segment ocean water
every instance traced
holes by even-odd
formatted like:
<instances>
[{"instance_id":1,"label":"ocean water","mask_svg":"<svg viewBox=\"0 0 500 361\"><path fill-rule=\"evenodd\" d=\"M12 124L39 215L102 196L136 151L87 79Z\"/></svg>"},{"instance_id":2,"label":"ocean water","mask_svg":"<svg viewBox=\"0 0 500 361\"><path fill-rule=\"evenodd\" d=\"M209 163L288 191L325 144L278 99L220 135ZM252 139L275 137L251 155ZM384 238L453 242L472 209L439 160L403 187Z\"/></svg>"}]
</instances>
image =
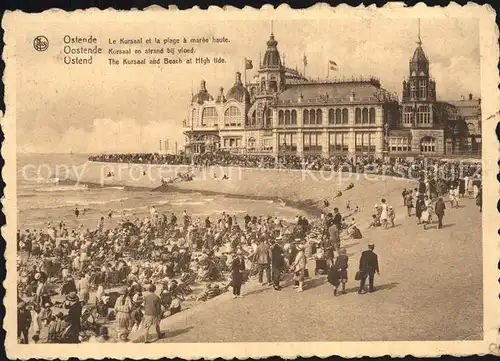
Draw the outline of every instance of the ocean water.
<instances>
[{"instance_id":1,"label":"ocean water","mask_svg":"<svg viewBox=\"0 0 500 361\"><path fill-rule=\"evenodd\" d=\"M217 195L204 195L200 193L155 192L116 186L109 187L77 185L64 181L66 175L65 170L82 164L87 160L87 155L39 154L17 154L17 186L18 228L24 230L46 228L49 221L53 225L63 220L70 230L80 226L94 228L101 216L105 216L108 226L112 226L122 219L132 220L145 217L149 212L149 208L154 205L160 213L175 213L179 219L185 209L193 218L203 220L208 216L213 220L223 212L235 215L241 222L245 214L279 217L290 221L303 212L271 200L260 200L242 199ZM114 213L110 222L106 219L109 209ZM74 213L76 206L80 212L78 219Z\"/></svg>"}]
</instances>

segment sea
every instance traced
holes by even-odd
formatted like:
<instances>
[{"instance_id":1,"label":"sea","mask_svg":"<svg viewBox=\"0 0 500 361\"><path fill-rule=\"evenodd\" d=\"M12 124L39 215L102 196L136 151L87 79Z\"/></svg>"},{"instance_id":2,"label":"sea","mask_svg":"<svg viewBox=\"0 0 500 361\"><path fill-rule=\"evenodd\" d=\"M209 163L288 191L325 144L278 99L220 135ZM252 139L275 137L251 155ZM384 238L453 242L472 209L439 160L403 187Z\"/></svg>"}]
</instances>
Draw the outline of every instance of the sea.
<instances>
[{"instance_id":1,"label":"sea","mask_svg":"<svg viewBox=\"0 0 500 361\"><path fill-rule=\"evenodd\" d=\"M149 214L149 209L154 205L160 214L176 214L179 220L184 209L195 221L199 218L200 224L204 225L204 220L208 215L213 222L223 212L235 215L241 223L245 214L260 216L271 216L290 221L303 212L274 199L252 199L221 195L207 195L197 192L188 193L170 192L160 192L117 186L85 185L66 181L66 169L81 165L87 161L88 154L17 154L17 194L18 230L46 229L49 223L54 226L62 220L70 230L82 226L86 228L95 228L101 216L105 217L108 227L114 227L119 221L141 219ZM112 213L111 221L106 218L110 209ZM77 207L80 213L79 218L74 214Z\"/></svg>"}]
</instances>

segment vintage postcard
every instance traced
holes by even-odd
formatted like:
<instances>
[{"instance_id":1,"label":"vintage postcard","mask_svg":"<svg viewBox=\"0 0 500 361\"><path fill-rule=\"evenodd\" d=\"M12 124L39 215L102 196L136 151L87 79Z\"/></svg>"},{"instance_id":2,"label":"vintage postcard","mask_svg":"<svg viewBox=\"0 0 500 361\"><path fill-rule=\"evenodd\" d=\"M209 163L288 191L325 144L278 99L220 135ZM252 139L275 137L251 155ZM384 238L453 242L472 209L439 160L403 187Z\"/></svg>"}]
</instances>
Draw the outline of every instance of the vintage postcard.
<instances>
[{"instance_id":1,"label":"vintage postcard","mask_svg":"<svg viewBox=\"0 0 500 361\"><path fill-rule=\"evenodd\" d=\"M499 354L498 256L498 142L495 133L500 106L498 87L499 35L493 8L472 4L439 8L393 4L382 8L317 5L308 9L274 8L147 9L143 11L53 10L38 14L11 12L3 17L6 113L2 120L5 193L4 204L7 271L5 306L6 351L10 358L145 358L176 357L191 359L321 356L419 356Z\"/></svg>"}]
</instances>

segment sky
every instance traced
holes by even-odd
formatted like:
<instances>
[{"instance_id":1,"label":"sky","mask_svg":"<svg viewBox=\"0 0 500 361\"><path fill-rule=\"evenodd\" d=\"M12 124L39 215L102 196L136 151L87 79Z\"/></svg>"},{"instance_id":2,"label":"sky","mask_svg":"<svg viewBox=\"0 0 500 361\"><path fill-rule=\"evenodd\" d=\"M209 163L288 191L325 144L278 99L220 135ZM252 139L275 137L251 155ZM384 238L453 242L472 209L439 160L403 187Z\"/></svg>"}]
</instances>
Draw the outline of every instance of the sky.
<instances>
[{"instance_id":1,"label":"sky","mask_svg":"<svg viewBox=\"0 0 500 361\"><path fill-rule=\"evenodd\" d=\"M112 23L73 21L65 17L57 24L46 22L27 22L18 28L16 34L16 98L17 152L55 153L66 152L92 153L105 152L152 152L159 150L159 140L169 139L171 145L177 140L180 150L183 145L182 122L187 116L192 91L197 92L202 79L206 81L208 91L215 97L221 85L227 91L233 85L236 71L242 71L245 57L253 60L254 69L247 72L248 80L254 75L259 62L259 53L263 56L271 30L271 22L258 20L192 22L188 16L178 21ZM418 30L418 19L337 18L319 20L301 19L273 22L273 29L281 56L285 58L286 66L302 71L304 53L308 61L306 73L309 78L326 78L328 60L334 60L339 66L337 73L330 72L330 76L346 76L373 75L379 77L383 88L400 95L404 78L408 76L409 60L415 50ZM431 76L435 79L438 98L442 100L456 100L471 93L476 97L480 96L479 28L476 18L421 19L421 37L424 50L430 61ZM110 38L160 37L225 36L231 41L226 44L205 44L197 47L198 56L223 56L227 64L183 65L109 66L108 55L94 56L93 65L65 65L62 60L63 38L67 34L73 36L95 36L106 54ZM45 35L51 44L46 52L36 52L32 45L34 37L41 34Z\"/></svg>"}]
</instances>

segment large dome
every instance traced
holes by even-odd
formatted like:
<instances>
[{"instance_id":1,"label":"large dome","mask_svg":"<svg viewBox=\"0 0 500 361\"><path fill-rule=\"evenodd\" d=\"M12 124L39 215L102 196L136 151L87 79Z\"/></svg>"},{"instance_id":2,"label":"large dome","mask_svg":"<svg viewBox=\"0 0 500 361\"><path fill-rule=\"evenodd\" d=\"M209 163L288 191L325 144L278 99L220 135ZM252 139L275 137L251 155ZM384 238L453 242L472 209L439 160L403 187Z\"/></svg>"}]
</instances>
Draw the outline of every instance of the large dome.
<instances>
[{"instance_id":1,"label":"large dome","mask_svg":"<svg viewBox=\"0 0 500 361\"><path fill-rule=\"evenodd\" d=\"M250 100L250 95L247 90L243 85L241 79L241 73L237 72L236 74L236 78L235 82L233 86L228 92L226 96L227 100L233 99L239 102L249 102Z\"/></svg>"},{"instance_id":2,"label":"large dome","mask_svg":"<svg viewBox=\"0 0 500 361\"><path fill-rule=\"evenodd\" d=\"M215 99L208 93L208 92L206 88L206 84L204 80L202 80L200 90L197 94L193 96L192 101L194 103L202 104L206 101L211 101Z\"/></svg>"}]
</instances>

